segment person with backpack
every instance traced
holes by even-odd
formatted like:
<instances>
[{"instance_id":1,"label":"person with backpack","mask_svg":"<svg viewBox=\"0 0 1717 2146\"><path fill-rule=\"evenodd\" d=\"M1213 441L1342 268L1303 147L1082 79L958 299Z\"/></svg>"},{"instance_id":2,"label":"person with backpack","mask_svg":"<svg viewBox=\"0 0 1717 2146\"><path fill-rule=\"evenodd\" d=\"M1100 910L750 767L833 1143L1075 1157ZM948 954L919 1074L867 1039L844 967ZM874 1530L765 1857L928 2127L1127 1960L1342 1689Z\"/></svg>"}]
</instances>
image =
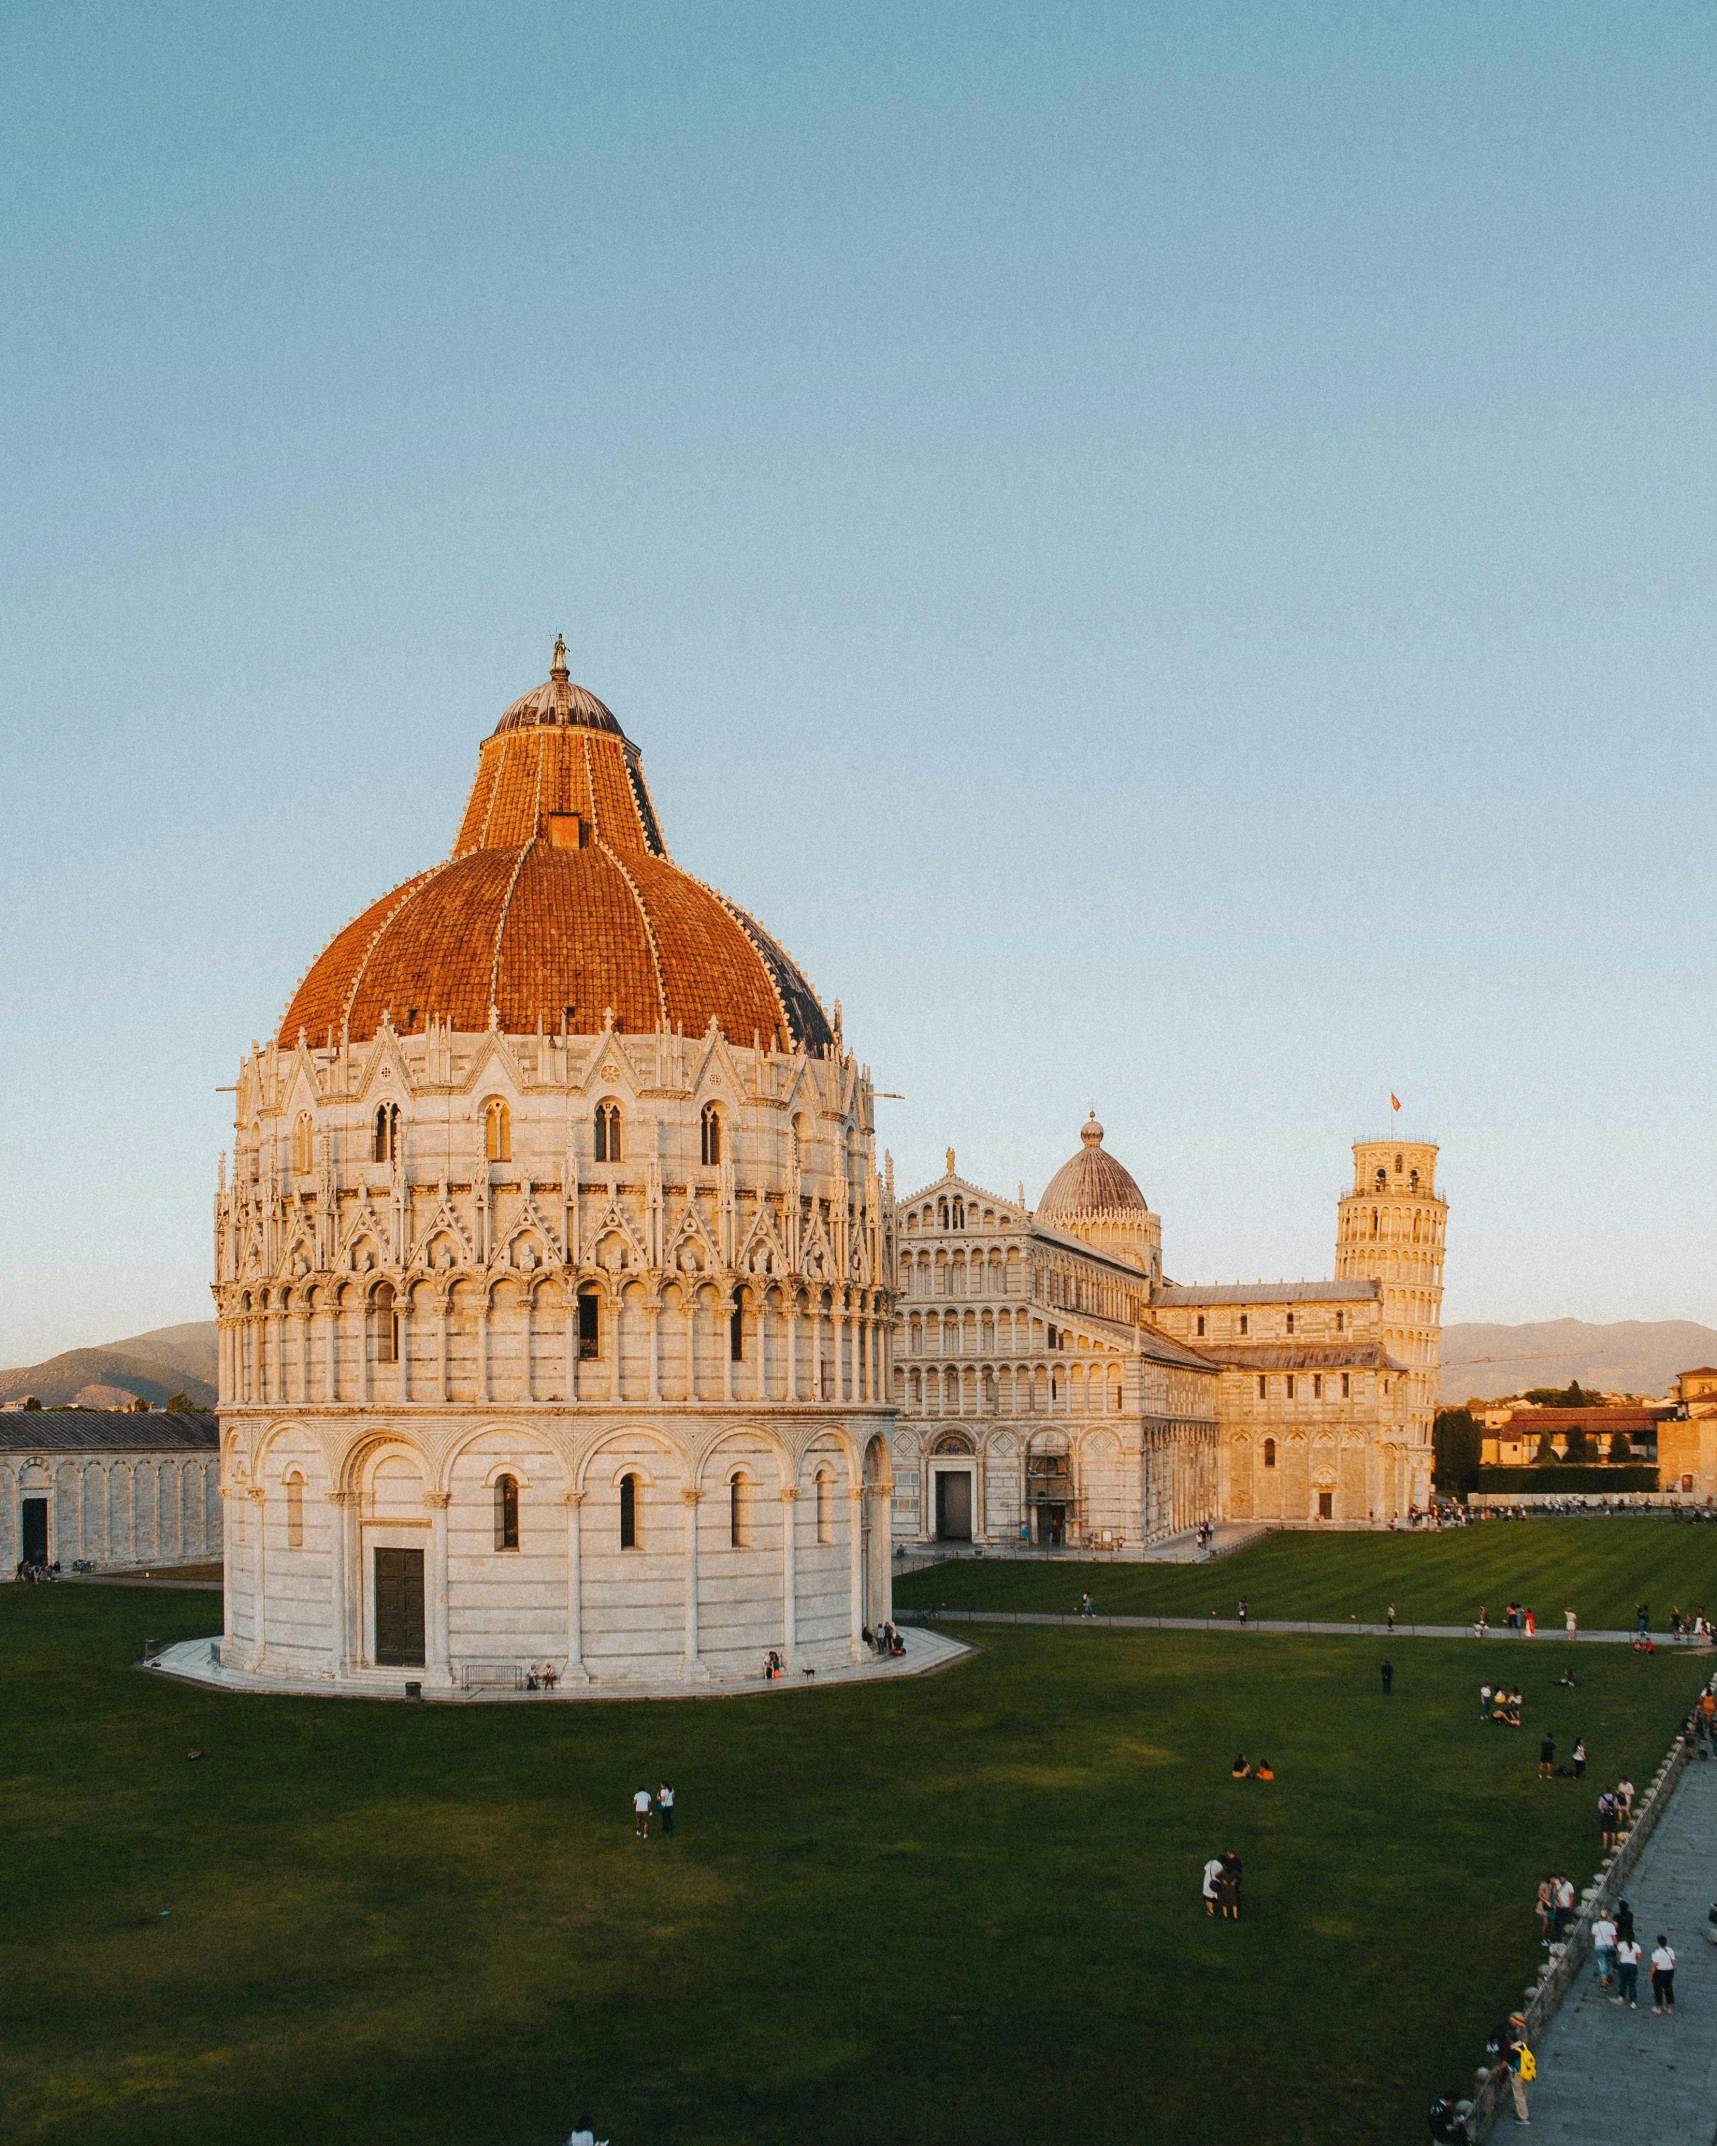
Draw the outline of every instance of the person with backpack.
<instances>
[{"instance_id":1,"label":"person with backpack","mask_svg":"<svg viewBox=\"0 0 1717 2146\"><path fill-rule=\"evenodd\" d=\"M1520 2123L1529 2125L1528 2087L1536 2077L1536 2058L1524 2038L1525 2015L1517 2012L1510 2016L1509 2031L1502 2050L1503 2062L1507 2069L1515 2116Z\"/></svg>"}]
</instances>

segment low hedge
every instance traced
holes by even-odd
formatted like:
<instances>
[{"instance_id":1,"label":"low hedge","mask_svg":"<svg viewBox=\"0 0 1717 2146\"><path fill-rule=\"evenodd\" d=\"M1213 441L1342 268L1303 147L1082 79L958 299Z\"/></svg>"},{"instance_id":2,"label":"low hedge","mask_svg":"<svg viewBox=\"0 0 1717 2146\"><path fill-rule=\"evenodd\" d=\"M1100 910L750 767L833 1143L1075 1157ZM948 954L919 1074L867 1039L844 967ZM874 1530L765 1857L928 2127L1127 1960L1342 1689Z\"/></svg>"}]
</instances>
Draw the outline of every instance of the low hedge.
<instances>
[{"instance_id":1,"label":"low hedge","mask_svg":"<svg viewBox=\"0 0 1717 2146\"><path fill-rule=\"evenodd\" d=\"M1640 1464L1590 1465L1586 1464L1551 1463L1512 1467L1498 1466L1480 1467L1470 1497L1482 1501L1487 1492L1596 1496L1654 1492L1659 1488L1659 1471L1655 1466Z\"/></svg>"}]
</instances>

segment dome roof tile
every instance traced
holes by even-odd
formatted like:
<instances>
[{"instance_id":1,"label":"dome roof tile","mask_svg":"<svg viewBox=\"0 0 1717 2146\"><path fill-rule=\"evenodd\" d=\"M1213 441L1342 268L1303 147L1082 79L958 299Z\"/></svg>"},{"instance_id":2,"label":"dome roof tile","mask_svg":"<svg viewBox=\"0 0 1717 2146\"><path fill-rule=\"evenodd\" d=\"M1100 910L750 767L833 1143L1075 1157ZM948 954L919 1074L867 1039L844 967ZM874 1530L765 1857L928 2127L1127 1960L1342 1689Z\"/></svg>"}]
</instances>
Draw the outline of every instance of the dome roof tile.
<instances>
[{"instance_id":1,"label":"dome roof tile","mask_svg":"<svg viewBox=\"0 0 1717 2146\"><path fill-rule=\"evenodd\" d=\"M294 993L279 1030L282 1044L369 1037L387 1013L402 1030L437 1018L464 1032L485 1029L493 1006L503 1030L597 1032L611 1009L617 1027L636 1033L670 1027L701 1034L714 1019L734 1042L823 1049L834 1040L822 1007L795 963L747 914L677 867L666 854L637 753L607 709L566 680L559 644L554 677L513 704L481 749L478 771L451 859L391 890L335 935Z\"/></svg>"},{"instance_id":2,"label":"dome roof tile","mask_svg":"<svg viewBox=\"0 0 1717 2146\"><path fill-rule=\"evenodd\" d=\"M1103 1128L1092 1113L1081 1133L1082 1149L1058 1170L1046 1188L1035 1210L1036 1219L1046 1222L1091 1215L1148 1212L1148 1204L1129 1171L1102 1148Z\"/></svg>"}]
</instances>

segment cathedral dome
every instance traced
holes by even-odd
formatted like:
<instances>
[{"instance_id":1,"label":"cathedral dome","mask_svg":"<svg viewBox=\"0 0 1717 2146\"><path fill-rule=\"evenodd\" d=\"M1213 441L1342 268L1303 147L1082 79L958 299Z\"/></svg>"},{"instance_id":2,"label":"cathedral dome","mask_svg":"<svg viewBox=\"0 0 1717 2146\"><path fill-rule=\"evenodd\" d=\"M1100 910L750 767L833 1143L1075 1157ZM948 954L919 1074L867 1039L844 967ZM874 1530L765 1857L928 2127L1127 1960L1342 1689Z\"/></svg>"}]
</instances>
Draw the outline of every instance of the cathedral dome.
<instances>
[{"instance_id":1,"label":"cathedral dome","mask_svg":"<svg viewBox=\"0 0 1717 2146\"><path fill-rule=\"evenodd\" d=\"M743 910L671 862L645 781L639 753L606 706L567 677L564 644L557 641L551 678L514 702L481 747L477 773L451 857L390 891L337 933L299 985L280 1025L281 1045L365 1040L386 1016L404 1033L435 1020L465 1033L496 1025L509 1033L601 1031L610 1012L621 1031L702 1033L713 1019L736 1044L820 1050L834 1037L811 985L781 947Z\"/></svg>"},{"instance_id":2,"label":"cathedral dome","mask_svg":"<svg viewBox=\"0 0 1717 2146\"><path fill-rule=\"evenodd\" d=\"M1147 1203L1130 1173L1102 1147L1104 1129L1092 1112L1081 1132L1082 1149L1059 1169L1049 1183L1036 1209L1036 1219L1048 1223L1091 1215L1148 1212Z\"/></svg>"}]
</instances>

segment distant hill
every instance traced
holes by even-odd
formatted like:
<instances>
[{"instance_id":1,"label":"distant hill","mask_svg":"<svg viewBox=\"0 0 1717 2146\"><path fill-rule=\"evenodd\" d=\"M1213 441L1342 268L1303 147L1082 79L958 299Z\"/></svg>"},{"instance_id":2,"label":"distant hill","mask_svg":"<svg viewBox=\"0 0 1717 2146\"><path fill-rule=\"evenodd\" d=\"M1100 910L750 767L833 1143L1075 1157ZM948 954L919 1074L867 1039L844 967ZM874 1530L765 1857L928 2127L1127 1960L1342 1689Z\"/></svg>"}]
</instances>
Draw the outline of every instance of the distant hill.
<instances>
[{"instance_id":1,"label":"distant hill","mask_svg":"<svg viewBox=\"0 0 1717 2146\"><path fill-rule=\"evenodd\" d=\"M0 1373L0 1402L33 1393L46 1407L82 1401L85 1406L122 1406L131 1398L144 1398L159 1406L181 1391L198 1407L213 1407L216 1400L217 1343L215 1321L202 1321L164 1328L109 1344L70 1351L38 1364Z\"/></svg>"},{"instance_id":2,"label":"distant hill","mask_svg":"<svg viewBox=\"0 0 1717 2146\"><path fill-rule=\"evenodd\" d=\"M1447 1407L1475 1397L1490 1399L1538 1386L1564 1387L1576 1379L1582 1387L1667 1398L1678 1372L1717 1362L1717 1330L1692 1321L1630 1321L1599 1323L1567 1319L1520 1325L1458 1323L1443 1327L1438 1400Z\"/></svg>"}]
</instances>

